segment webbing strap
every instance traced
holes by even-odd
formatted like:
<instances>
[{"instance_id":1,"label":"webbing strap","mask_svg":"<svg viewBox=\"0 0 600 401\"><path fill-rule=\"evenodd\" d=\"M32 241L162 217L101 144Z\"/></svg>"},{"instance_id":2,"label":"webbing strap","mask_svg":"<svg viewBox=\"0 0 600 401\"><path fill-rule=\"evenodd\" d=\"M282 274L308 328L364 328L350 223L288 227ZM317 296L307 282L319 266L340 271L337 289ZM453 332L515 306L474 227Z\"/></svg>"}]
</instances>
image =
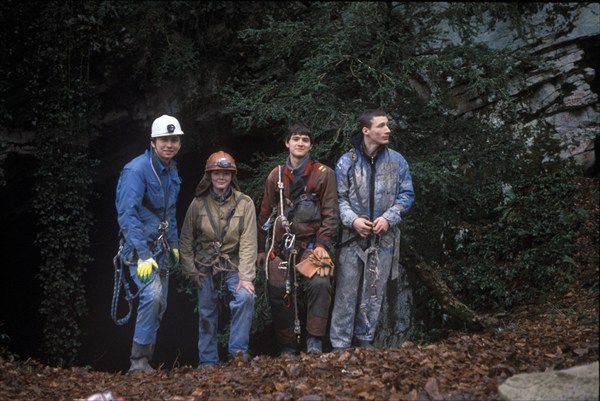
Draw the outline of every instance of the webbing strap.
<instances>
[{"instance_id":1,"label":"webbing strap","mask_svg":"<svg viewBox=\"0 0 600 401\"><path fill-rule=\"evenodd\" d=\"M221 233L219 233L217 229L211 213L205 198L203 198L203 203L208 216L208 218L214 233L217 238L218 242L222 244L224 238L228 230L231 219L235 213L235 209L241 200L242 198L240 195L237 199L233 207L228 210L226 217L226 223Z\"/></svg>"}]
</instances>

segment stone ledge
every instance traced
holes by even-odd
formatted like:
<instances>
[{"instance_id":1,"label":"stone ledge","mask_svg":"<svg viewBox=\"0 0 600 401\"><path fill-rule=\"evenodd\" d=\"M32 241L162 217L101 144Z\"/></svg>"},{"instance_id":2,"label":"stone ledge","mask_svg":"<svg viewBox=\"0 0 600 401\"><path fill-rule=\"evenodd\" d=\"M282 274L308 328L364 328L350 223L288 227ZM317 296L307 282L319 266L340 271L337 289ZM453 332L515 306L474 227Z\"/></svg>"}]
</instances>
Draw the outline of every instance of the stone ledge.
<instances>
[{"instance_id":1,"label":"stone ledge","mask_svg":"<svg viewBox=\"0 0 600 401\"><path fill-rule=\"evenodd\" d=\"M599 398L599 365L597 361L586 365L578 366L563 370L538 373L532 373L518 374L509 378L497 388L502 399L506 401L537 401L541 400L572 401L597 401Z\"/></svg>"}]
</instances>

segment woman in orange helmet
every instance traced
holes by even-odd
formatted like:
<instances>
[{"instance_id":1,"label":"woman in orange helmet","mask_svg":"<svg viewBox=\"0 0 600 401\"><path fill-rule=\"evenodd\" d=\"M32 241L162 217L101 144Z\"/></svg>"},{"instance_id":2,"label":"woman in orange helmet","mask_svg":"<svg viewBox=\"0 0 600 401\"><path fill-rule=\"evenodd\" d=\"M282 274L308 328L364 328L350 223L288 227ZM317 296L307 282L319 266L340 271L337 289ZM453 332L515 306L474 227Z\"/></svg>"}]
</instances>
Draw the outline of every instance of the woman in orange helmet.
<instances>
[{"instance_id":1,"label":"woman in orange helmet","mask_svg":"<svg viewBox=\"0 0 600 401\"><path fill-rule=\"evenodd\" d=\"M181 264L185 274L197 285L199 322L199 366L213 366L219 362L217 337L218 325L218 307L220 299L227 299L230 310L231 324L228 350L231 357L241 356L246 362L249 358L248 345L256 295L253 283L255 276L255 262L257 254L256 212L252 199L240 191L236 177L237 169L234 158L226 152L220 151L214 153L208 158L205 169L205 174L197 186L195 197L187 210L180 237Z\"/></svg>"}]
</instances>

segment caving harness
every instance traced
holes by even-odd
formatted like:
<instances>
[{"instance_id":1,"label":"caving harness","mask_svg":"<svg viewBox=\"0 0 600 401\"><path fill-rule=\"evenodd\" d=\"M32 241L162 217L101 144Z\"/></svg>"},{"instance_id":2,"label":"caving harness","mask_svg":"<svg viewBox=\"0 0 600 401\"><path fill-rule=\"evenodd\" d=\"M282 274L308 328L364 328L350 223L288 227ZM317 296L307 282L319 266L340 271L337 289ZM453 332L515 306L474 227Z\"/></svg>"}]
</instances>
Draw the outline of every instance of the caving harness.
<instances>
[{"instance_id":1,"label":"caving harness","mask_svg":"<svg viewBox=\"0 0 600 401\"><path fill-rule=\"evenodd\" d=\"M221 252L223 244L224 238L229 228L230 222L242 197L240 195L233 206L229 209L226 215L226 222L221 232L219 233L205 198L203 198L203 204L213 231L217 240L211 243L211 247L215 254L210 258L208 262L198 262L198 264L208 271L212 270L213 278L217 278L218 282L218 297L220 301L225 301L228 293L225 280L225 273L231 271L237 271L240 269L231 260L228 254ZM240 225L240 234L243 229Z\"/></svg>"},{"instance_id":2,"label":"caving harness","mask_svg":"<svg viewBox=\"0 0 600 401\"><path fill-rule=\"evenodd\" d=\"M297 294L298 292L298 283L295 266L298 252L295 246L296 242L295 234L291 232L290 228L291 224L284 212L284 196L283 194L284 186L282 178L282 168L278 165L278 179L277 186L279 194L279 212L275 206L271 215L262 227L264 231L270 232L272 227L271 235L267 235L265 247L267 251L265 261L265 270L266 284L265 288L268 288L268 282L269 276L268 269L277 236L276 231L279 222L285 231L282 237L282 241L283 247L282 251L283 261L279 263L278 269L285 271L285 292L283 300L283 306L290 308L293 301L294 311L294 333L298 342L300 341L301 327L298 312ZM265 293L268 302L268 294L266 289Z\"/></svg>"},{"instance_id":3,"label":"caving harness","mask_svg":"<svg viewBox=\"0 0 600 401\"><path fill-rule=\"evenodd\" d=\"M111 319L119 326L125 325L130 319L132 312L132 307L134 299L138 297L142 291L154 281L157 275L166 278L169 274L169 266L160 266L157 274L154 273L151 279L146 283L133 295L129 283L124 274L124 265L128 266L136 262L128 261L124 262L121 254L125 240L120 232L120 244L117 254L113 257L114 273L114 281L113 294L111 306ZM166 238L166 234L168 227L168 221L162 221L159 226L158 231L159 234L154 246L153 259L159 260L158 256L165 251L171 258L172 252ZM124 292L125 300L128 304L128 313L122 318L117 318L117 311L121 288Z\"/></svg>"}]
</instances>

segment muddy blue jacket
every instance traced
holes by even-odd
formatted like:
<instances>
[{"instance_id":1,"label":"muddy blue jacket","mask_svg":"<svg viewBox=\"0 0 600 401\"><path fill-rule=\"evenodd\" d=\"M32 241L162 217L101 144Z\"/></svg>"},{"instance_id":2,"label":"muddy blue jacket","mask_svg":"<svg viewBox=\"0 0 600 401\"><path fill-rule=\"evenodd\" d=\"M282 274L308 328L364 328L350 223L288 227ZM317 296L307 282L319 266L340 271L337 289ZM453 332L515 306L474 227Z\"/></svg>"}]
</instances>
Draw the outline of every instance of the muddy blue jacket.
<instances>
[{"instance_id":1,"label":"muddy blue jacket","mask_svg":"<svg viewBox=\"0 0 600 401\"><path fill-rule=\"evenodd\" d=\"M178 248L178 234L176 216L176 203L180 188L181 180L178 174L175 161L171 160L169 166L164 166L149 149L143 154L130 161L121 172L116 191L116 203L118 222L125 241L122 251L122 259L134 262L139 258L144 260L153 257L153 246L159 235L159 227L162 220L168 222L168 227L165 235L171 248Z\"/></svg>"},{"instance_id":2,"label":"muddy blue jacket","mask_svg":"<svg viewBox=\"0 0 600 401\"><path fill-rule=\"evenodd\" d=\"M375 157L368 157L362 150L362 133L357 130L352 134L351 141L353 149L343 155L336 164L336 176L341 222L344 228L352 229L352 224L355 219L361 216L366 216L371 221L382 215L389 223L391 227L397 226L403 216L412 206L414 199L414 191L408 164L400 153L391 149L387 146L381 147Z\"/></svg>"}]
</instances>

